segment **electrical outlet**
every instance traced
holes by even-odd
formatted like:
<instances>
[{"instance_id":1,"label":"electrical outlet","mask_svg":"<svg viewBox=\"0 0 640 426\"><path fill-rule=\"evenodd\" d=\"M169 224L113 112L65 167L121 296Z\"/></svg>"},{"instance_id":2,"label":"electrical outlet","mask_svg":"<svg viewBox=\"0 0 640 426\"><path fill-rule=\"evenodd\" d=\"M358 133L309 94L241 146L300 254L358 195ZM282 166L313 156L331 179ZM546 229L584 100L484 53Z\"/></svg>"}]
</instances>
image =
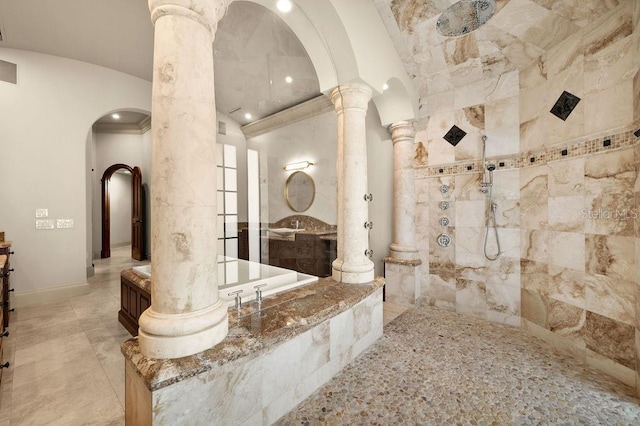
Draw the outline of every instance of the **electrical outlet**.
<instances>
[{"instance_id":1,"label":"electrical outlet","mask_svg":"<svg viewBox=\"0 0 640 426\"><path fill-rule=\"evenodd\" d=\"M70 229L74 228L74 220L72 219L58 219L57 222L57 228L60 229Z\"/></svg>"},{"instance_id":2,"label":"electrical outlet","mask_svg":"<svg viewBox=\"0 0 640 426\"><path fill-rule=\"evenodd\" d=\"M44 208L39 208L35 210L35 217L37 218L48 217L48 209Z\"/></svg>"},{"instance_id":3,"label":"electrical outlet","mask_svg":"<svg viewBox=\"0 0 640 426\"><path fill-rule=\"evenodd\" d=\"M50 219L40 219L42 220L37 220L35 221L35 225L36 229L41 230L45 230L54 229L55 225L54 220Z\"/></svg>"}]
</instances>

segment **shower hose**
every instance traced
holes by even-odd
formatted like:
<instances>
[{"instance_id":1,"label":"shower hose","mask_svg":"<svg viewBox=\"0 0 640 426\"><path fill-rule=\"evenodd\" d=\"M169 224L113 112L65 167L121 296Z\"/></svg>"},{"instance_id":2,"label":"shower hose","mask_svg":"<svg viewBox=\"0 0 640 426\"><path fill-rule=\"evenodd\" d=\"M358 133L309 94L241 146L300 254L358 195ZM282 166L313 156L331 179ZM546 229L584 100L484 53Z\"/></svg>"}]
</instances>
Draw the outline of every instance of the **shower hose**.
<instances>
[{"instance_id":1,"label":"shower hose","mask_svg":"<svg viewBox=\"0 0 640 426\"><path fill-rule=\"evenodd\" d=\"M501 253L501 250L495 216L497 208L497 204L493 202L492 195L492 187L489 187L488 199L489 201L485 225L484 253L485 256L488 260L493 261L497 260ZM489 255L487 251L487 244L489 236L490 227L492 222L496 241L497 249L497 253L493 256Z\"/></svg>"}]
</instances>

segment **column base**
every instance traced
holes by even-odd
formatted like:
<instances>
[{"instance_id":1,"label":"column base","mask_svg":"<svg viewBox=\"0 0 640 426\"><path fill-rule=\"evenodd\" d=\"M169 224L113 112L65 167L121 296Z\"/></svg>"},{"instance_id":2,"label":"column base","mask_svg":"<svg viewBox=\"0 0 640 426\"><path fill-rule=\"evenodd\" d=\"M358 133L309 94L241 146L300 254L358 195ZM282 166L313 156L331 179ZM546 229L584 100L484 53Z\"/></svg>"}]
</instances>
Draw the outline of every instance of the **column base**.
<instances>
[{"instance_id":1,"label":"column base","mask_svg":"<svg viewBox=\"0 0 640 426\"><path fill-rule=\"evenodd\" d=\"M152 307L143 312L139 320L140 327L138 336L141 353L149 358L178 358L195 354L201 352L214 346L225 338L228 333L228 327L227 304L218 299L218 302L210 307L199 311L177 314L166 314L154 312Z\"/></svg>"},{"instance_id":2,"label":"column base","mask_svg":"<svg viewBox=\"0 0 640 426\"><path fill-rule=\"evenodd\" d=\"M415 260L419 259L419 253L416 247L412 247L402 246L395 244L391 244L390 247L389 257L396 259L407 260Z\"/></svg>"},{"instance_id":3,"label":"column base","mask_svg":"<svg viewBox=\"0 0 640 426\"><path fill-rule=\"evenodd\" d=\"M350 284L356 284L372 282L375 278L374 267L373 263L367 259L368 263L356 265L353 265L345 263L336 259L332 264L332 279L338 282Z\"/></svg>"},{"instance_id":4,"label":"column base","mask_svg":"<svg viewBox=\"0 0 640 426\"><path fill-rule=\"evenodd\" d=\"M384 258L385 266L385 301L402 306L412 306L416 305L420 297L421 291L421 285L419 271L419 267L422 263L420 259L410 260L398 260L391 257Z\"/></svg>"}]
</instances>

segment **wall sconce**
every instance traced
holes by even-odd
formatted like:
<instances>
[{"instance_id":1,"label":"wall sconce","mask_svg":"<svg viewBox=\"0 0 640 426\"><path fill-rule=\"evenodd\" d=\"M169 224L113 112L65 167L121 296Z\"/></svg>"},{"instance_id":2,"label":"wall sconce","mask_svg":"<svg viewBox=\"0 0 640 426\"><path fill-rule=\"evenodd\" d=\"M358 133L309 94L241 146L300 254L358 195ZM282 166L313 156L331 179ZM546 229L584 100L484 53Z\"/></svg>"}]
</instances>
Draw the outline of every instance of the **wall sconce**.
<instances>
[{"instance_id":1,"label":"wall sconce","mask_svg":"<svg viewBox=\"0 0 640 426\"><path fill-rule=\"evenodd\" d=\"M313 165L314 164L308 161L300 161L302 162L291 163L284 166L283 169L286 171L298 170L302 170L307 168Z\"/></svg>"}]
</instances>

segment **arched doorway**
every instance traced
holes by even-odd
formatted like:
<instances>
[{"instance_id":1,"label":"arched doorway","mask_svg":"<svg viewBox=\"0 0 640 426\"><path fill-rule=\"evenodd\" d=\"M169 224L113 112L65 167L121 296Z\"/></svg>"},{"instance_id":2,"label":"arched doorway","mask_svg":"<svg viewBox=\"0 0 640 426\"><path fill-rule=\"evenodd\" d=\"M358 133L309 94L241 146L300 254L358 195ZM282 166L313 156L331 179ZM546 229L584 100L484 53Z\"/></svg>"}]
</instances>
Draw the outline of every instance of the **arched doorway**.
<instances>
[{"instance_id":1,"label":"arched doorway","mask_svg":"<svg viewBox=\"0 0 640 426\"><path fill-rule=\"evenodd\" d=\"M144 260L144 243L145 239L144 230L144 191L142 185L142 177L140 168L136 166L132 168L125 164L114 164L106 169L101 179L102 195L102 243L101 258L108 258L111 254L110 247L111 237L109 181L113 174L120 169L124 169L130 172L132 176L132 197L131 220L131 236L132 258L139 260Z\"/></svg>"}]
</instances>

